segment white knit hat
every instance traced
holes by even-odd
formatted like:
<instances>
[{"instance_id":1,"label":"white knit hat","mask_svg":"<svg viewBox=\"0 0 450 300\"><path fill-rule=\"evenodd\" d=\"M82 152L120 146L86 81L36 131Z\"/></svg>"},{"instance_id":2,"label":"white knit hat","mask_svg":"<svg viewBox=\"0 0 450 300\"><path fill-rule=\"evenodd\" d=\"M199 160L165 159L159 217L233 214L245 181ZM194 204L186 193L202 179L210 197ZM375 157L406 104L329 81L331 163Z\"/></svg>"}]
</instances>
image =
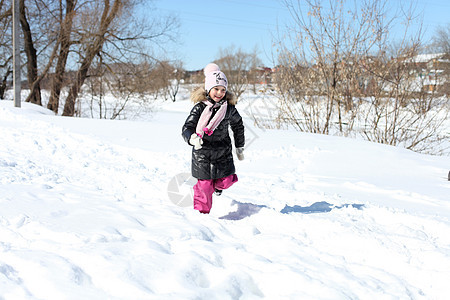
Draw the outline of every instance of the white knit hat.
<instances>
[{"instance_id":1,"label":"white knit hat","mask_svg":"<svg viewBox=\"0 0 450 300\"><path fill-rule=\"evenodd\" d=\"M211 63L204 68L205 82L205 89L207 93L208 94L213 87L218 86L224 86L226 90L227 88L228 82L226 77L224 73L220 71L220 69L217 64Z\"/></svg>"}]
</instances>

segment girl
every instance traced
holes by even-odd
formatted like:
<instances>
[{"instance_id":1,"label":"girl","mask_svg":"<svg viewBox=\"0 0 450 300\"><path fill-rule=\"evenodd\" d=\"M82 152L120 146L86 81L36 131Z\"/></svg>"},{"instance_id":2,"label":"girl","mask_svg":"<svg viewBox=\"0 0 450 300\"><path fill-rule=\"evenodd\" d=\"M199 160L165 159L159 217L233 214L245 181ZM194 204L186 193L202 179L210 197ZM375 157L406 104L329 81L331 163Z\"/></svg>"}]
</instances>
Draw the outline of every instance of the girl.
<instances>
[{"instance_id":1,"label":"girl","mask_svg":"<svg viewBox=\"0 0 450 300\"><path fill-rule=\"evenodd\" d=\"M235 107L236 101L233 95L227 91L228 82L226 77L216 64L209 64L204 68L205 82L204 89L200 87L193 91L190 98L195 104L186 120L182 130L182 136L189 145L193 146L192 155L192 176L199 180L194 187L194 209L206 214L210 212L212 205L212 194L220 195L225 188L226 189L238 181L233 160L231 140L228 131L229 125L233 132L236 153L239 160L244 159L243 153L245 141L244 134L244 126L240 115Z\"/></svg>"}]
</instances>

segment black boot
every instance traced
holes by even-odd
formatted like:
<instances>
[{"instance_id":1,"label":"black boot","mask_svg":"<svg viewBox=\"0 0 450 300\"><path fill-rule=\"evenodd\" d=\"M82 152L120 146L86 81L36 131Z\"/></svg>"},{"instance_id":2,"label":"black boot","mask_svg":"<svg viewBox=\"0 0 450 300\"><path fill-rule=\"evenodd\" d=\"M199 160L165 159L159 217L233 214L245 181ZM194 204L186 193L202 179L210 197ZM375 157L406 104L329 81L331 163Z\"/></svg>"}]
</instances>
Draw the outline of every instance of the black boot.
<instances>
[{"instance_id":1,"label":"black boot","mask_svg":"<svg viewBox=\"0 0 450 300\"><path fill-rule=\"evenodd\" d=\"M215 188L214 194L218 196L220 196L222 194L222 190L216 189Z\"/></svg>"}]
</instances>

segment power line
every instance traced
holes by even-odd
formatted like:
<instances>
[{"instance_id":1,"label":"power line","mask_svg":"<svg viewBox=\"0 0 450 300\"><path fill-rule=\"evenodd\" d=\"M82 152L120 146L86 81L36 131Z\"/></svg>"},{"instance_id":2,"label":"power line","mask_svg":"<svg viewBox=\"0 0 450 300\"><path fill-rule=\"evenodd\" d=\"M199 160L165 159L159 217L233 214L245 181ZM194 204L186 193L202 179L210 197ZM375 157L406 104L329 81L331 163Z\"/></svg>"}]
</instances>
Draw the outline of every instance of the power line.
<instances>
[{"instance_id":1,"label":"power line","mask_svg":"<svg viewBox=\"0 0 450 300\"><path fill-rule=\"evenodd\" d=\"M282 5L276 7L274 6L261 5L260 3L253 1L251 1L251 3L243 1L224 0L221 1L225 2L234 3L234 4L243 5L254 7L257 7L271 9L280 9L288 11L287 8ZM280 3L280 1L276 1L276 2Z\"/></svg>"},{"instance_id":2,"label":"power line","mask_svg":"<svg viewBox=\"0 0 450 300\"><path fill-rule=\"evenodd\" d=\"M243 19L224 17L220 17L220 20L224 20L228 22L226 25L238 26L242 26L243 25L231 24L229 23L232 22L236 22L244 24L248 24L248 23L257 25L274 26L276 25L274 24L263 22L255 21L247 19ZM203 18L213 18L215 21L219 19L217 17L213 17L210 15L201 14L193 12L185 11L187 10L180 11L172 9L160 9L163 10L168 11L180 14L191 16L197 16ZM203 19L198 19L194 20L190 19L190 21L201 23L203 23L206 21ZM223 24L225 23L209 22L211 24ZM183 17L182 17L182 19L188 19Z\"/></svg>"},{"instance_id":3,"label":"power line","mask_svg":"<svg viewBox=\"0 0 450 300\"><path fill-rule=\"evenodd\" d=\"M201 21L193 19L186 18L182 17L184 18L180 18L184 21L190 22L198 24L208 24L220 26L220 25L229 26L240 28L252 29L253 30L268 31L269 29L270 28L257 27L239 24L233 23L218 22L212 21L207 21L203 20Z\"/></svg>"}]
</instances>

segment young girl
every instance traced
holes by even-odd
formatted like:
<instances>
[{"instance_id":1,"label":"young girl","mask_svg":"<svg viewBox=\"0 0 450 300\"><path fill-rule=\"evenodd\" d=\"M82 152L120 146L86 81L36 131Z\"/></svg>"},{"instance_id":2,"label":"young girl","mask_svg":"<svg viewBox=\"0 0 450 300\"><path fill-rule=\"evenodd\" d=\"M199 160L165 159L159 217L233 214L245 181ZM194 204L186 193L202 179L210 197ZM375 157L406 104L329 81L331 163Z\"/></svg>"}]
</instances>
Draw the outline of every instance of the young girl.
<instances>
[{"instance_id":1,"label":"young girl","mask_svg":"<svg viewBox=\"0 0 450 300\"><path fill-rule=\"evenodd\" d=\"M205 86L195 89L191 95L191 99L195 104L186 120L182 130L182 136L189 145L193 146L192 155L192 176L199 180L194 187L194 209L206 214L210 212L212 205L212 194L220 195L225 188L226 189L238 181L233 160L231 139L228 132L229 125L233 132L235 148L238 159L242 160L245 141L244 134L244 126L240 115L235 107L236 101L232 93L227 91L228 82L226 77L216 64L209 64L204 68Z\"/></svg>"}]
</instances>

